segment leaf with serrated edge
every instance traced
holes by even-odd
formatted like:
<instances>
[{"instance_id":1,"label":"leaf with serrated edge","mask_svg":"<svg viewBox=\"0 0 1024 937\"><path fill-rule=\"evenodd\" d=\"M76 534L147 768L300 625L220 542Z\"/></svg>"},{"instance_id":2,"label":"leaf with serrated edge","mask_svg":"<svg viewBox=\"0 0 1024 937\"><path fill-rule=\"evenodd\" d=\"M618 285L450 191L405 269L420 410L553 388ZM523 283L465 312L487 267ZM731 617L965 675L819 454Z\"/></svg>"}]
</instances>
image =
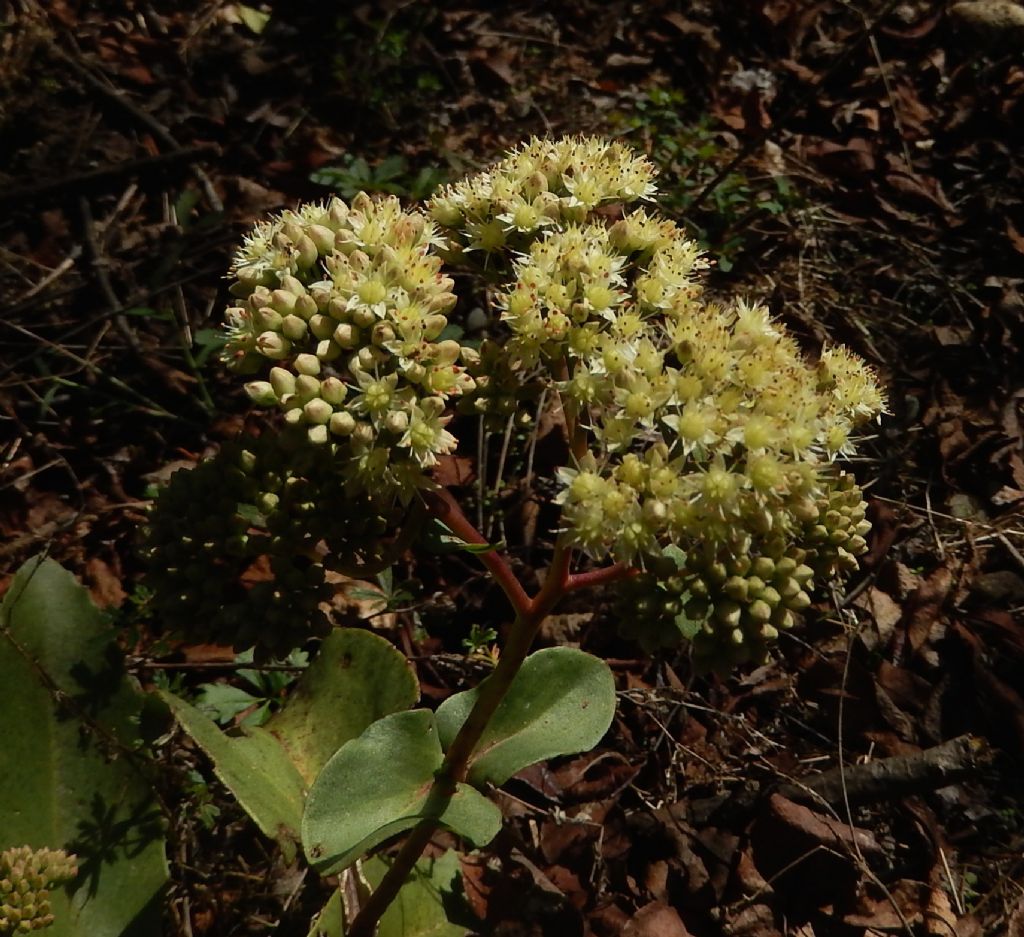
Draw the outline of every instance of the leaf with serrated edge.
<instances>
[{"instance_id":1,"label":"leaf with serrated edge","mask_svg":"<svg viewBox=\"0 0 1024 937\"><path fill-rule=\"evenodd\" d=\"M499 785L523 768L548 758L589 750L599 742L610 725L615 713L614 679L606 663L595 657L573 648L558 647L541 650L528 657L487 727L473 754L468 780L477 787L487 783ZM438 730L442 744L447 750L476 701L479 687L448 698L437 710Z\"/></svg>"}]
</instances>

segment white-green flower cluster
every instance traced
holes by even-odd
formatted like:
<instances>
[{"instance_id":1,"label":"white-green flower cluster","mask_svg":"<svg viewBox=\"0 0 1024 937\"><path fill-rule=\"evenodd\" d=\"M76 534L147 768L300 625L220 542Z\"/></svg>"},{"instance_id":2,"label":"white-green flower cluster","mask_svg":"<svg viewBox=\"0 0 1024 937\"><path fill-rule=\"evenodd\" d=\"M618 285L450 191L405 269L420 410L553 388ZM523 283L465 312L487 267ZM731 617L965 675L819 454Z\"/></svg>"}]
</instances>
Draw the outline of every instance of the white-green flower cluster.
<instances>
[{"instance_id":1,"label":"white-green flower cluster","mask_svg":"<svg viewBox=\"0 0 1024 937\"><path fill-rule=\"evenodd\" d=\"M761 304L709 300L700 279L710 262L679 226L636 204L654 195L654 168L623 143L590 138L529 141L488 169L442 190L421 212L403 210L394 198L308 206L257 227L236 259L233 292L243 303L229 311L228 359L239 372L268 371L246 387L254 402L276 407L337 459L351 492L408 502L429 481L429 470L458 444L448 425L456 410L507 420L540 395L566 413L571 457L559 474L564 536L588 555L653 571L667 550L681 550L687 562L672 571L681 603L706 623L694 640L755 652L807 602L812 575L833 575L852 567L865 547L864 501L833 461L851 450L852 433L883 410L884 398L869 367L841 347L827 349L811 362ZM459 266L488 280L496 317L480 353L444 336L455 297L449 271ZM771 563L774 579L749 570Z\"/></svg>"},{"instance_id":2,"label":"white-green flower cluster","mask_svg":"<svg viewBox=\"0 0 1024 937\"><path fill-rule=\"evenodd\" d=\"M660 545L713 540L743 550L749 533L796 534L812 503L832 486L832 458L848 449L851 431L881 410L883 399L867 367L843 349L829 349L817 365L807 362L763 307L739 303L728 307L704 302L678 272L680 284L667 309L645 316L642 302L635 302L591 332L582 327L570 336L564 356L569 377L559 385L561 392L575 402L591 430L594 443L591 456L563 472L565 521L577 545L596 557L607 554L631 565Z\"/></svg>"},{"instance_id":3,"label":"white-green flower cluster","mask_svg":"<svg viewBox=\"0 0 1024 937\"><path fill-rule=\"evenodd\" d=\"M224 357L235 369L248 374L267 366L267 375L246 385L247 392L257 404L281 408L287 423L305 427L311 442L323 444L343 442L352 489L407 498L427 480L424 471L455 446L454 437L445 429L447 400L474 388L464 365L476 358L474 351L442 336L448 323L445 313L455 304L452 279L443 273L435 225L421 213L404 211L395 197L376 201L361 193L350 207L338 199L285 213L276 220L258 225L235 260L233 293L245 301L227 312L229 335Z\"/></svg>"},{"instance_id":4,"label":"white-green flower cluster","mask_svg":"<svg viewBox=\"0 0 1024 937\"><path fill-rule=\"evenodd\" d=\"M591 137L567 137L554 140L534 138L485 171L443 189L429 203L430 216L447 230L449 255L457 257L468 251L496 252L519 249L543 231L559 229L570 223L582 223L599 207L610 203L627 204L654 196L654 166L644 157L622 143Z\"/></svg>"},{"instance_id":5,"label":"white-green flower cluster","mask_svg":"<svg viewBox=\"0 0 1024 937\"><path fill-rule=\"evenodd\" d=\"M856 556L865 550L864 536L868 528L862 495L849 474L835 473L823 495L801 508L797 528L785 535L747 531L742 539L743 549L713 538L682 551L673 545L646 558L646 569L627 582L621 591L620 618L622 634L637 641L647 650L674 646L684 639L691 641L694 662L699 670L727 670L742 662L763 659L771 641L795 623L795 615L809 606L816 579L833 578L856 568Z\"/></svg>"},{"instance_id":6,"label":"white-green flower cluster","mask_svg":"<svg viewBox=\"0 0 1024 937\"><path fill-rule=\"evenodd\" d=\"M25 846L11 848L0 853L0 934L14 934L27 933L48 927L55 921L50 908L49 893L51 888L74 878L78 871L76 858L61 850L37 849Z\"/></svg>"}]
</instances>

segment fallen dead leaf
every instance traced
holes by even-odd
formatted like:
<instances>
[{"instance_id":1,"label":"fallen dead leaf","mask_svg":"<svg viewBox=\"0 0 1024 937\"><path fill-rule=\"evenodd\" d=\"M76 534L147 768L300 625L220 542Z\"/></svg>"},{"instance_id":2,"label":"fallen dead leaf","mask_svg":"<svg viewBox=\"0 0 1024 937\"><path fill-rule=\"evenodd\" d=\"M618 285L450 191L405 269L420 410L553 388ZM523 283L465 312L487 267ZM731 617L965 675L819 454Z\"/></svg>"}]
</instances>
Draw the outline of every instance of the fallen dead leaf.
<instances>
[{"instance_id":1,"label":"fallen dead leaf","mask_svg":"<svg viewBox=\"0 0 1024 937\"><path fill-rule=\"evenodd\" d=\"M945 566L941 566L934 571L908 599L905 611L907 641L914 654L918 653L924 646L940 618L942 609L951 593L954 582L953 573Z\"/></svg>"},{"instance_id":2,"label":"fallen dead leaf","mask_svg":"<svg viewBox=\"0 0 1024 937\"><path fill-rule=\"evenodd\" d=\"M98 557L92 557L87 560L85 568L86 576L89 581L89 592L95 604L102 609L111 609L120 608L127 596L120 579L106 562Z\"/></svg>"},{"instance_id":3,"label":"fallen dead leaf","mask_svg":"<svg viewBox=\"0 0 1024 937\"><path fill-rule=\"evenodd\" d=\"M638 911L622 931L622 937L692 937L679 915L673 908L660 901L655 901L645 906Z\"/></svg>"}]
</instances>

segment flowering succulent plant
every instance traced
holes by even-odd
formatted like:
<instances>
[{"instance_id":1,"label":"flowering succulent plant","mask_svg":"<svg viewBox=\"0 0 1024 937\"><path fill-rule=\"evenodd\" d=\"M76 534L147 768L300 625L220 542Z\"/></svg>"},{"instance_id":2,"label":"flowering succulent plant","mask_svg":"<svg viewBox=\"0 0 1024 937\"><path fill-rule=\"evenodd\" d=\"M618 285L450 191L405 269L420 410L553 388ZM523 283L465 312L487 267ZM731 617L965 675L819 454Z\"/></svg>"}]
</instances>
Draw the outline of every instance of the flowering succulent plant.
<instances>
[{"instance_id":1,"label":"flowering succulent plant","mask_svg":"<svg viewBox=\"0 0 1024 937\"><path fill-rule=\"evenodd\" d=\"M217 564L270 553L284 581L266 588L280 614L263 616L261 628L239 627L233 638L279 651L325 623L317 611L325 552L343 565L378 558L407 543L393 532L431 514L478 551L516 609L517 618L497 670L447 752L437 783L446 797L467 774L477 743L523 662L539 623L563 593L590 583L620 581L623 630L649 649L691 640L697 666L723 668L763 655L771 641L809 604L815 583L855 569L868 527L861 491L835 461L850 452L854 433L883 410L885 400L869 367L840 346L809 359L762 304L707 297L701 278L710 261L680 227L653 210L655 167L624 144L592 138L529 141L487 170L443 189L422 208L404 208L394 197L307 205L256 225L234 260L225 362L250 378L245 390L256 405L281 410L287 443L274 454L242 445L221 458L214 501L201 501L202 477L171 487L151 522L150 548L173 597L165 607L183 621L205 602L225 638L247 615L215 613L225 594L198 582L210 564L180 549L183 535ZM565 434L565 459L555 478L560 518L555 555L543 590L532 599L431 474L441 458L456 451L467 413L492 421L527 420L539 402L554 414ZM462 342L449 323L458 301L455 274L485 293L493 313L483 344ZM225 528L188 534L191 510L228 517ZM597 569L573 575L570 565L584 555ZM285 598L289 587L303 593L298 603Z\"/></svg>"}]
</instances>

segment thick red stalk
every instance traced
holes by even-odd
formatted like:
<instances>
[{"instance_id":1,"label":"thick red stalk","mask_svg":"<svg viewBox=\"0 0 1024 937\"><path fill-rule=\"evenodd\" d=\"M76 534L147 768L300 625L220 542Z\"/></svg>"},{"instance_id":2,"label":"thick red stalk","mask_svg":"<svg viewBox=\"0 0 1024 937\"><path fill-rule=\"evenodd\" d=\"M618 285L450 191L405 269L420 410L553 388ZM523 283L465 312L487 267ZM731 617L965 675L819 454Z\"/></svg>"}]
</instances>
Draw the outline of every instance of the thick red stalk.
<instances>
[{"instance_id":1,"label":"thick red stalk","mask_svg":"<svg viewBox=\"0 0 1024 937\"><path fill-rule=\"evenodd\" d=\"M534 597L528 596L503 555L494 549L477 555L503 588L516 612L516 619L509 633L494 671L480 686L476 702L449 749L429 793L442 798L452 797L458 784L466 780L473 752L522 665L544 620L560 599L569 591L589 585L614 581L629 574L629 570L620 564L593 572L570 575L572 549L560 539L542 588ZM351 924L347 937L373 937L378 922L405 882L438 826L437 819L427 817L412 830L383 879ZM448 490L438 489L423 496L428 510L466 543L483 544L487 541L465 516Z\"/></svg>"}]
</instances>

